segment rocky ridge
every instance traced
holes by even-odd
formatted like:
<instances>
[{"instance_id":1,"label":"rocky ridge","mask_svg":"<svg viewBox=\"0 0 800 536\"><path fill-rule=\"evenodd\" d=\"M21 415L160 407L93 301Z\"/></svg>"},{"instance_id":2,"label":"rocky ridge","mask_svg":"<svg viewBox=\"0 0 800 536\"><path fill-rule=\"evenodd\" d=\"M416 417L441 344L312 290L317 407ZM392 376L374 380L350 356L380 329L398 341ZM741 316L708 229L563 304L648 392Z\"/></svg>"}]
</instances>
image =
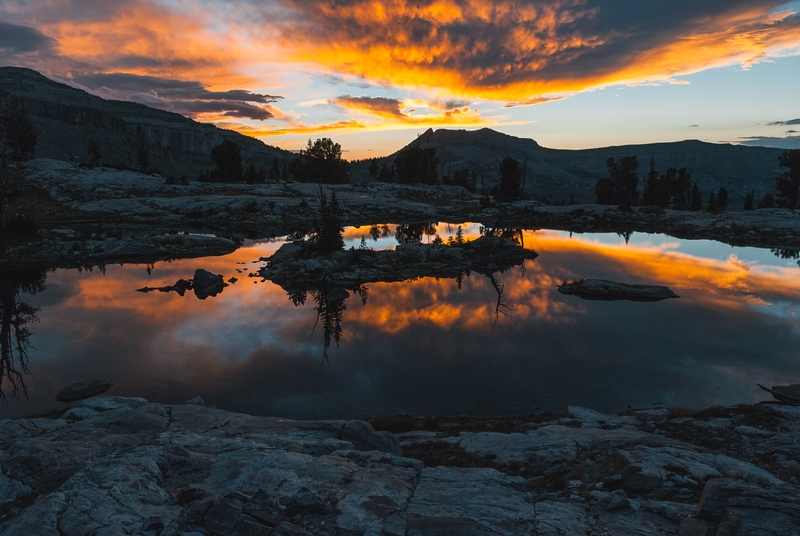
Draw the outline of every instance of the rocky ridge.
<instances>
[{"instance_id":1,"label":"rocky ridge","mask_svg":"<svg viewBox=\"0 0 800 536\"><path fill-rule=\"evenodd\" d=\"M237 414L202 406L200 398L184 405L164 406L144 399L100 396L83 401L56 419L37 418L0 421L0 532L7 536L109 534L172 535L458 535L523 534L543 535L633 534L694 535L795 534L800 531L800 450L795 439L800 429L800 410L792 406L739 406L683 415L681 408L634 411L610 416L574 406L564 415L536 415L515 419L425 419L427 428L392 434L362 421L294 421Z\"/></svg>"},{"instance_id":2,"label":"rocky ridge","mask_svg":"<svg viewBox=\"0 0 800 536\"><path fill-rule=\"evenodd\" d=\"M152 108L138 103L108 100L90 94L84 91L49 79L33 70L13 67L0 67L0 105L7 101L15 106L23 106L38 132L37 156L41 158L53 158L65 161L88 162L88 139L95 139L99 145L101 160L105 165L138 169L137 152L141 146L146 149L150 166L167 175L177 178L183 175L194 179L200 172L215 168L210 156L213 147L227 140L236 142L241 148L244 162L269 169L276 157L281 163L288 163L293 156L287 151L267 145L256 139L209 124L199 123L181 115Z\"/></svg>"}]
</instances>

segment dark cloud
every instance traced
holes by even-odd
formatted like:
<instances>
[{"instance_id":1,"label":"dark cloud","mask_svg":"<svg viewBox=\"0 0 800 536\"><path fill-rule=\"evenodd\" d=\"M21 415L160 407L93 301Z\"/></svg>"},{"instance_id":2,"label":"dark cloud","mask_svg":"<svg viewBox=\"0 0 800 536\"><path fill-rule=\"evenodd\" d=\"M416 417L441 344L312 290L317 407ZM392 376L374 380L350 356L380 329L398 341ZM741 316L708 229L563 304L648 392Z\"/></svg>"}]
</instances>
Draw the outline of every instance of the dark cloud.
<instances>
[{"instance_id":1,"label":"dark cloud","mask_svg":"<svg viewBox=\"0 0 800 536\"><path fill-rule=\"evenodd\" d=\"M36 53L49 52L53 52L57 44L56 40L46 35L40 31L34 28L4 22L0 20L0 53L4 56L24 55Z\"/></svg>"},{"instance_id":2,"label":"dark cloud","mask_svg":"<svg viewBox=\"0 0 800 536\"><path fill-rule=\"evenodd\" d=\"M500 0L479 4L471 0L397 2L384 5L382 10L375 10L369 0L279 0L280 7L264 8L263 22L283 32L284 41L297 43L298 56L348 74L391 83L445 87L468 94L502 98L511 101L614 83L663 79L677 73L693 72L734 62L757 61L771 45L797 43L800 18L796 15L774 16L787 0L711 0L700 3L683 0L672 2L643 2L635 0ZM276 23L271 20L281 8L285 13ZM336 54L330 51L331 42L337 43ZM757 44L751 37L758 34Z\"/></svg>"},{"instance_id":3,"label":"dark cloud","mask_svg":"<svg viewBox=\"0 0 800 536\"><path fill-rule=\"evenodd\" d=\"M280 100L280 96L255 93L244 90L234 90L218 92L208 90L199 82L168 79L150 76L142 76L123 73L111 73L109 74L85 74L74 76L71 81L105 98L128 100L193 117L200 114L215 113L230 117L264 120L272 118L273 114L269 106L265 106Z\"/></svg>"},{"instance_id":4,"label":"dark cloud","mask_svg":"<svg viewBox=\"0 0 800 536\"><path fill-rule=\"evenodd\" d=\"M740 138L745 140L740 144L747 146L756 146L777 148L784 149L800 149L800 136L789 136L782 138L778 137L760 136L753 136Z\"/></svg>"},{"instance_id":5,"label":"dark cloud","mask_svg":"<svg viewBox=\"0 0 800 536\"><path fill-rule=\"evenodd\" d=\"M796 119L794 119L786 121L776 121L767 123L767 125L772 126L783 126L800 125L800 118Z\"/></svg>"}]
</instances>

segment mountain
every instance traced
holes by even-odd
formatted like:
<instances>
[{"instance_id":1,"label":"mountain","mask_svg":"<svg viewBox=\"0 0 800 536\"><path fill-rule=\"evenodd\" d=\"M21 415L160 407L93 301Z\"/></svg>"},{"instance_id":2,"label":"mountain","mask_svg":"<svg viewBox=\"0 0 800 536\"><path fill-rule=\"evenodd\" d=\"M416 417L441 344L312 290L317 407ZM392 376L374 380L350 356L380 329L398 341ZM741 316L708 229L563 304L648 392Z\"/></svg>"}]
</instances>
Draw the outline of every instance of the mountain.
<instances>
[{"instance_id":1,"label":"mountain","mask_svg":"<svg viewBox=\"0 0 800 536\"><path fill-rule=\"evenodd\" d=\"M783 149L709 143L693 140L670 143L631 145L579 150L561 150L542 147L534 140L511 136L486 128L475 131L440 129L435 131L430 129L408 145L419 144L424 148L436 148L440 164L440 174L448 174L464 168L475 170L489 188L499 182L499 163L507 154L522 162L526 154L528 159L526 190L536 196L546 196L552 200L569 200L570 196L581 202L594 202L594 186L598 179L608 176L606 161L610 157L617 159L629 156L637 156L640 166L640 193L652 158L658 171L663 174L669 167L686 167L706 198L711 189L715 191L724 186L729 191L732 208L737 207L746 194L755 189L757 201L766 191L773 191L775 179L782 171L777 160ZM390 162L396 153L383 160Z\"/></svg>"},{"instance_id":2,"label":"mountain","mask_svg":"<svg viewBox=\"0 0 800 536\"><path fill-rule=\"evenodd\" d=\"M243 163L270 168L275 158L287 163L293 156L290 152L267 145L260 141L213 125L196 122L181 115L152 108L132 102L106 100L83 91L51 80L33 70L13 67L0 67L0 107L9 101L16 106L22 104L38 132L36 157L63 160L89 161L88 142L92 138L99 142L101 163L105 165L138 168L137 153L141 142L147 150L151 167L166 175L177 177L184 175L193 179L202 171L215 168L210 156L212 148L226 140L233 141L240 145Z\"/></svg>"}]
</instances>

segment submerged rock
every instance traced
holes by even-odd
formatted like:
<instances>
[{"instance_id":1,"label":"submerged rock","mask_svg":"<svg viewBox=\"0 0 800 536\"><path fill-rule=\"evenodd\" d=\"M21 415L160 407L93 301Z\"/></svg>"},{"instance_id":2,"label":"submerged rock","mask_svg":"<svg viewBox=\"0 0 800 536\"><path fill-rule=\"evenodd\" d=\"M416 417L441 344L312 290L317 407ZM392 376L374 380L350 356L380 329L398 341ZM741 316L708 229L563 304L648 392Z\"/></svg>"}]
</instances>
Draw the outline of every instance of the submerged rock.
<instances>
[{"instance_id":1,"label":"submerged rock","mask_svg":"<svg viewBox=\"0 0 800 536\"><path fill-rule=\"evenodd\" d=\"M558 291L566 295L574 295L586 300L610 301L625 300L631 301L652 302L672 298L679 298L676 294L666 286L628 284L596 279L585 279L572 282L565 283L558 287Z\"/></svg>"},{"instance_id":2,"label":"submerged rock","mask_svg":"<svg viewBox=\"0 0 800 536\"><path fill-rule=\"evenodd\" d=\"M55 399L60 402L68 403L85 399L101 394L109 390L114 385L109 382L97 379L85 380L75 381L63 389L56 395Z\"/></svg>"},{"instance_id":3,"label":"submerged rock","mask_svg":"<svg viewBox=\"0 0 800 536\"><path fill-rule=\"evenodd\" d=\"M197 298L203 300L210 296L213 297L222 292L224 287L228 286L224 281L222 275L215 274L203 269L197 269L192 280L194 292Z\"/></svg>"}]
</instances>

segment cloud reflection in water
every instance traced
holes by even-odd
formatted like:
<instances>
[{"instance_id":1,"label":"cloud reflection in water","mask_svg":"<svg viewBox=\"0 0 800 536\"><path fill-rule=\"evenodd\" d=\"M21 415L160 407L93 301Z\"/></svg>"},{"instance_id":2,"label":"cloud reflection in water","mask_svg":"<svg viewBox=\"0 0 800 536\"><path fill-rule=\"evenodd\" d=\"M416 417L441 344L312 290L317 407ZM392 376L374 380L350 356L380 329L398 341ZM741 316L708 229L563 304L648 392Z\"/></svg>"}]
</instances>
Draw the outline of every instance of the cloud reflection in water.
<instances>
[{"instance_id":1,"label":"cloud reflection in water","mask_svg":"<svg viewBox=\"0 0 800 536\"><path fill-rule=\"evenodd\" d=\"M698 256L680 252L686 243L654 235L646 245L586 237L569 238L564 232L525 232L525 245L541 255L524 266L496 276L503 285L510 316L495 321L496 292L487 278L473 273L459 290L454 280L421 279L413 282L369 285L369 299L365 306L357 296L349 297L342 321L343 334L339 348L330 348L330 367L320 365L321 332L311 333L316 319L313 300L295 307L279 287L246 275L260 265L251 262L270 253L280 244L259 244L225 257L158 263L150 277L143 266L108 267L105 274L58 271L48 276L48 286L60 289L58 300L49 300L47 291L25 298L40 310L29 361L36 378L29 402L19 402L0 409L1 416L14 416L52 409L54 393L70 380L95 375L116 384L112 394L137 395L165 402L180 402L199 394L208 402L227 409L300 418L354 416L369 413L507 414L533 411L537 407L557 409L573 403L606 411L660 403L697 406L763 400L755 384L800 381L800 333L796 311L800 305L800 280L797 267ZM557 293L560 281L581 277L670 286L682 298L659 303L587 302ZM136 294L135 288L173 283L192 274L197 267L240 280L216 298L201 301L171 293ZM354 242L367 232L350 231ZM469 226L466 235L475 237L478 228ZM748 251L733 249L735 255L745 256Z\"/></svg>"}]
</instances>

